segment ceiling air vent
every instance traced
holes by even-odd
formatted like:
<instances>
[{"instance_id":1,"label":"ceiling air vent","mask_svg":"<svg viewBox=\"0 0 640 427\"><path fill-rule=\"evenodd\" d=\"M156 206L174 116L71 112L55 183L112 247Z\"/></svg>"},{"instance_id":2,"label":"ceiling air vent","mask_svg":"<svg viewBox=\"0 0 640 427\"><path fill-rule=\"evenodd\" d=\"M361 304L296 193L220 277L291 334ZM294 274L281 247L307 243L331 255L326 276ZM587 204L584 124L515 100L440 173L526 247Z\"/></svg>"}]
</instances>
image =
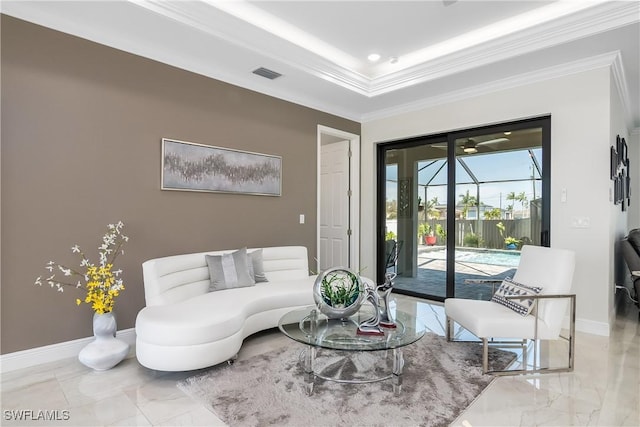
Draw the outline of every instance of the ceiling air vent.
<instances>
[{"instance_id":1,"label":"ceiling air vent","mask_svg":"<svg viewBox=\"0 0 640 427\"><path fill-rule=\"evenodd\" d=\"M268 79L273 80L277 78L282 76L282 74L276 72L263 67L261 67L253 71L253 73L260 76L264 77Z\"/></svg>"}]
</instances>

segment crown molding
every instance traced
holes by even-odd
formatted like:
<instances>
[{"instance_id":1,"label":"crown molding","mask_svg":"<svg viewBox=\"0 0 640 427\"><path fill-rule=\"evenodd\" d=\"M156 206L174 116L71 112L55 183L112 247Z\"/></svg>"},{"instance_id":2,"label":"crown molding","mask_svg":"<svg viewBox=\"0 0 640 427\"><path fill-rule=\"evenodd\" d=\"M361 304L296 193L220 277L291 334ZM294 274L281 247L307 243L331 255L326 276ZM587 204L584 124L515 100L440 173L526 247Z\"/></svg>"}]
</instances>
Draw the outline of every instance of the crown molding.
<instances>
[{"instance_id":1,"label":"crown molding","mask_svg":"<svg viewBox=\"0 0 640 427\"><path fill-rule=\"evenodd\" d=\"M628 128L632 128L633 121L630 96L621 55L619 51L613 60L611 66L611 74L619 97L621 101L625 119Z\"/></svg>"},{"instance_id":2,"label":"crown molding","mask_svg":"<svg viewBox=\"0 0 640 427\"><path fill-rule=\"evenodd\" d=\"M472 87L446 93L442 95L431 97L414 102L404 104L362 115L360 119L362 123L394 116L419 110L489 94L499 91L566 76L604 67L615 67L617 62L621 70L620 52L615 51L559 65L517 75ZM627 117L631 115L628 109L624 112Z\"/></svg>"},{"instance_id":3,"label":"crown molding","mask_svg":"<svg viewBox=\"0 0 640 427\"><path fill-rule=\"evenodd\" d=\"M493 63L543 49L559 45L640 21L640 2L613 2L603 4L551 22L477 46L456 52L447 56L418 65L414 67L372 80L368 94L371 97L391 92L396 90Z\"/></svg>"},{"instance_id":4,"label":"crown molding","mask_svg":"<svg viewBox=\"0 0 640 427\"><path fill-rule=\"evenodd\" d=\"M169 2L157 0L130 0L126 2L118 2L122 12L147 9L149 17L158 16L180 23L186 27L251 51L282 64L351 91L354 97L362 96L360 104L365 105L367 99L490 63L521 55L527 52L567 42L640 21L640 2L605 2L565 17L471 48L398 72L370 79L355 71L348 70L300 47L271 35L262 29L250 27L239 40L231 30L238 25L238 19L210 6L205 2ZM168 49L164 46L114 31L109 31L108 26L92 25L51 7L38 6L40 2L1 2L2 12L29 21L109 46L264 94L356 121L368 121L455 101L496 91L587 70L596 67L611 66L613 78L627 118L634 100L630 95L626 78L619 53L589 58L435 96L427 97L417 101L368 112L345 102L337 103L257 80L252 75L226 71L208 58L184 55ZM266 45L277 47L267 53ZM599 62L604 57L604 64Z\"/></svg>"},{"instance_id":5,"label":"crown molding","mask_svg":"<svg viewBox=\"0 0 640 427\"><path fill-rule=\"evenodd\" d=\"M558 45L633 23L639 21L639 4L635 2L604 2L572 14L476 46L470 47L399 71L387 72L373 79L356 71L354 67L345 67L264 30L255 28L256 33L236 34L232 25L211 25L212 20L207 18L215 9L218 19L228 13L200 3L186 2L168 2L160 0L127 0L136 5L240 47L260 54L364 96L371 98L401 89L517 56ZM277 48L266 49L266 42L271 48L276 42Z\"/></svg>"},{"instance_id":6,"label":"crown molding","mask_svg":"<svg viewBox=\"0 0 640 427\"><path fill-rule=\"evenodd\" d=\"M232 22L225 18L226 13L212 7L199 9L203 4L194 2L169 2L161 0L127 0L131 3L209 35L232 44L236 46L267 57L272 60L284 64L362 95L368 96L370 89L370 79L351 69L341 66L307 50L258 28L254 28L242 34L242 38L237 34ZM213 15L218 19L215 26L211 25Z\"/></svg>"}]
</instances>

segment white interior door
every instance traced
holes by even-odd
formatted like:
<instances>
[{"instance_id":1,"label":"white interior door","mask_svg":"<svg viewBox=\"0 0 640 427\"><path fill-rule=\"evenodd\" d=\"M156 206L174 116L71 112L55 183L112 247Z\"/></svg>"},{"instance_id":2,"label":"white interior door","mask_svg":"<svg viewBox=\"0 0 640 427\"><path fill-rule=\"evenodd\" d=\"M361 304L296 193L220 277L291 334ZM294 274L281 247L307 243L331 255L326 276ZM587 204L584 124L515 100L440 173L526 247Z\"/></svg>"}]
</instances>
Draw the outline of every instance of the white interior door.
<instances>
[{"instance_id":1,"label":"white interior door","mask_svg":"<svg viewBox=\"0 0 640 427\"><path fill-rule=\"evenodd\" d=\"M350 267L350 238L349 223L350 189L349 147L351 143L347 140L321 145L320 192L320 254L319 258L321 270L336 266Z\"/></svg>"}]
</instances>

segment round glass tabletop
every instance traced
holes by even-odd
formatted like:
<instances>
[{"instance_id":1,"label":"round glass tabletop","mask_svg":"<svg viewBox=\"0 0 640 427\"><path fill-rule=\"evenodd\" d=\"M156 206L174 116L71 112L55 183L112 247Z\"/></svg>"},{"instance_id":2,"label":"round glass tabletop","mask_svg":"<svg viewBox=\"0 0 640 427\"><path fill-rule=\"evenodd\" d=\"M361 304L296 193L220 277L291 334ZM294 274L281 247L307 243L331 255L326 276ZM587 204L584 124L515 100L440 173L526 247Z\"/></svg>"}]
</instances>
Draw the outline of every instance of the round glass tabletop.
<instances>
[{"instance_id":1,"label":"round glass tabletop","mask_svg":"<svg viewBox=\"0 0 640 427\"><path fill-rule=\"evenodd\" d=\"M290 338L301 343L317 347L337 350L360 351L373 351L398 348L411 344L420 339L426 332L426 326L414 316L399 310L394 310L396 328L381 328L385 335L358 335L358 325L372 316L373 307L364 306L354 315L346 319L329 319L314 306L305 308L296 310L286 313L279 321L279 329Z\"/></svg>"}]
</instances>

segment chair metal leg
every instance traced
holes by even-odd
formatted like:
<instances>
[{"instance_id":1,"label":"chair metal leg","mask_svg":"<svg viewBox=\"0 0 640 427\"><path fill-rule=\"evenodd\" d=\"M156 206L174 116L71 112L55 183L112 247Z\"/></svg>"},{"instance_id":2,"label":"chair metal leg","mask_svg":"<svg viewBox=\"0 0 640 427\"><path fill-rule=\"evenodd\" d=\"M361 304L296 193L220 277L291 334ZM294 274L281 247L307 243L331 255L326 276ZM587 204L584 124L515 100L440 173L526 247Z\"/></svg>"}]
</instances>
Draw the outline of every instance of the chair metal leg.
<instances>
[{"instance_id":1,"label":"chair metal leg","mask_svg":"<svg viewBox=\"0 0 640 427\"><path fill-rule=\"evenodd\" d=\"M482 338L483 351L482 356L482 364L483 374L485 374L489 372L488 365L488 339L486 338Z\"/></svg>"},{"instance_id":2,"label":"chair metal leg","mask_svg":"<svg viewBox=\"0 0 640 427\"><path fill-rule=\"evenodd\" d=\"M446 331L445 332L446 336L446 340L449 342L452 341L453 333L452 328L453 330L453 321L447 315L446 319L446 323L445 327Z\"/></svg>"},{"instance_id":3,"label":"chair metal leg","mask_svg":"<svg viewBox=\"0 0 640 427\"><path fill-rule=\"evenodd\" d=\"M576 298L574 294L570 300L570 314L569 337L568 336L569 344L569 364L568 362L569 371L573 371L574 367L575 349L575 337L576 303Z\"/></svg>"}]
</instances>

